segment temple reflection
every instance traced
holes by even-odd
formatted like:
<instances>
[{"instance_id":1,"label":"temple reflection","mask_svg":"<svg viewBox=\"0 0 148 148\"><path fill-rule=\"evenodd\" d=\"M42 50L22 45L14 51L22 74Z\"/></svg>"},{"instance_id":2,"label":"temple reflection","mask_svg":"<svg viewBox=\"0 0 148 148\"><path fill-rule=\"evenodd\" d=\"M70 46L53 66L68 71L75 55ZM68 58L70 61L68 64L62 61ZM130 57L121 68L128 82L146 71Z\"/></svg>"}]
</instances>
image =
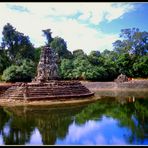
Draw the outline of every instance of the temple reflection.
<instances>
[{"instance_id":1,"label":"temple reflection","mask_svg":"<svg viewBox=\"0 0 148 148\"><path fill-rule=\"evenodd\" d=\"M42 143L45 145L54 145L57 137L63 138L66 136L68 129L69 125L74 121L74 116L80 112L87 105L82 105L80 106L57 108L52 108L44 106L26 107L28 106L22 107L14 107L8 108L10 107L1 108L1 112L2 112L7 115L7 118L2 118L6 120L1 120L3 124L1 124L1 131L3 139L5 144L10 145L16 144L23 145L26 143L29 143L31 136L35 130L37 128L40 133L42 137ZM8 135L7 135L3 132L4 128L4 124L5 126L7 122L10 131ZM1 116L2 117L5 115Z\"/></svg>"}]
</instances>

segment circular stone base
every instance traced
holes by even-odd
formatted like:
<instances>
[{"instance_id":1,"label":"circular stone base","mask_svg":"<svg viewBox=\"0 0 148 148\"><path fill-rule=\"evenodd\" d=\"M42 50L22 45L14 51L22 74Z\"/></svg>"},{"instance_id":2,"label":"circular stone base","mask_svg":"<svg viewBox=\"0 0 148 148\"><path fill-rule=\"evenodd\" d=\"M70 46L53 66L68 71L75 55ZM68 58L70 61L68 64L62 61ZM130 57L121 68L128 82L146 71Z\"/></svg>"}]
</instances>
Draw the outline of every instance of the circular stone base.
<instances>
[{"instance_id":1,"label":"circular stone base","mask_svg":"<svg viewBox=\"0 0 148 148\"><path fill-rule=\"evenodd\" d=\"M10 99L20 99L33 101L34 100L50 100L63 98L67 100L67 99L72 98L81 98L88 97L94 95L94 93L89 91L89 90L78 81L63 81L54 80L44 83L23 83L15 85L11 87L6 91L4 96L8 97Z\"/></svg>"}]
</instances>

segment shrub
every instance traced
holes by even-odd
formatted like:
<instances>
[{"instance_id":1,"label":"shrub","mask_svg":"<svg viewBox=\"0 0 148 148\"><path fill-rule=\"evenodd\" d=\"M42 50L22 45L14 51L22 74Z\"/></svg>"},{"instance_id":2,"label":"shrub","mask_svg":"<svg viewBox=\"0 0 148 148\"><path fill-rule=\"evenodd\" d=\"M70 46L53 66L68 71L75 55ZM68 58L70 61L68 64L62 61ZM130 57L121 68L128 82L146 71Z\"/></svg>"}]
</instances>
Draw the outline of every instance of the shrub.
<instances>
[{"instance_id":1,"label":"shrub","mask_svg":"<svg viewBox=\"0 0 148 148\"><path fill-rule=\"evenodd\" d=\"M31 81L31 80L34 76L35 72L35 68L33 62L31 61L27 61L25 60L21 63L23 64L19 66L15 65L12 65L5 70L4 71L2 77L3 80L7 82L23 82L23 81L27 82Z\"/></svg>"}]
</instances>

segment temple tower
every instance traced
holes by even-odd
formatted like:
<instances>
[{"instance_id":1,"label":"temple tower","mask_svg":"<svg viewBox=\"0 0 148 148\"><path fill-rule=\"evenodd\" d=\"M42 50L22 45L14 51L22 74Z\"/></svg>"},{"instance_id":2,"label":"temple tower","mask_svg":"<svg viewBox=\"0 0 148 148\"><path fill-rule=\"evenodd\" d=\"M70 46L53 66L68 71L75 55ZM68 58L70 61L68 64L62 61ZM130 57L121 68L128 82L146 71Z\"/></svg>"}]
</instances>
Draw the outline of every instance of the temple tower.
<instances>
[{"instance_id":1,"label":"temple tower","mask_svg":"<svg viewBox=\"0 0 148 148\"><path fill-rule=\"evenodd\" d=\"M40 60L37 67L37 78L36 76L35 81L40 82L46 82L50 80L55 80L59 79L58 71L58 67L57 63L58 57L54 50L52 48L45 46L41 51Z\"/></svg>"}]
</instances>

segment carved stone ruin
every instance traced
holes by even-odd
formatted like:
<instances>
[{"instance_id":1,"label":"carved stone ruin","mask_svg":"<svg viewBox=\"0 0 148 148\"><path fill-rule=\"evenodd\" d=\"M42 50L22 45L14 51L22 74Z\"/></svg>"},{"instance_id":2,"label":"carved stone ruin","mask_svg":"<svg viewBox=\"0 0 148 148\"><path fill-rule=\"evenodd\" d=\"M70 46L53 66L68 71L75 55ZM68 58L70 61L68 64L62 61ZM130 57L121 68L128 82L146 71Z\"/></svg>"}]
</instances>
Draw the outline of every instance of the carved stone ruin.
<instances>
[{"instance_id":1,"label":"carved stone ruin","mask_svg":"<svg viewBox=\"0 0 148 148\"><path fill-rule=\"evenodd\" d=\"M125 74L124 76L122 73L116 78L118 79L115 79L115 82L120 83L124 82L128 82L128 78Z\"/></svg>"},{"instance_id":2,"label":"carved stone ruin","mask_svg":"<svg viewBox=\"0 0 148 148\"><path fill-rule=\"evenodd\" d=\"M58 58L56 54L53 49L50 49L52 48L45 46L47 47L44 47L41 51L40 60L38 64L37 71L37 75L33 81L33 82L37 81L35 82L46 82L50 80L55 80L59 79L58 70L57 62Z\"/></svg>"},{"instance_id":3,"label":"carved stone ruin","mask_svg":"<svg viewBox=\"0 0 148 148\"><path fill-rule=\"evenodd\" d=\"M15 84L11 87L6 90L2 97L5 98L13 99L17 100L15 99L31 100L29 101L35 100L39 100L64 99L64 100L67 99L77 97L86 97L94 95L95 94L80 83L82 82L76 81L69 81L59 80L58 69L57 60L58 60L57 56L52 48L46 46L41 50L40 60L37 67L37 75L31 83L17 83Z\"/></svg>"}]
</instances>

